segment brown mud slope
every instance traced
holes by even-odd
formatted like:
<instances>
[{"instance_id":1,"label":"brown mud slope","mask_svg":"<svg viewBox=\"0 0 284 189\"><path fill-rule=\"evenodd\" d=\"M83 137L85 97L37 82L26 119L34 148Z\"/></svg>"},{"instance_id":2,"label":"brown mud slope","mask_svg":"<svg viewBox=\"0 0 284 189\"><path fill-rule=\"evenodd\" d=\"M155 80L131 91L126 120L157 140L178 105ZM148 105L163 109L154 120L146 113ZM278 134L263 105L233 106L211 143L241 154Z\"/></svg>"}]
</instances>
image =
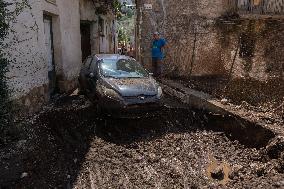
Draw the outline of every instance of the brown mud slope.
<instances>
[{"instance_id":1,"label":"brown mud slope","mask_svg":"<svg viewBox=\"0 0 284 189\"><path fill-rule=\"evenodd\" d=\"M82 97L76 96L72 97L64 97L27 122L30 133L29 137L16 143L15 148L0 149L0 188L191 188L242 188L246 187L253 188L272 188L284 186L284 165L281 153L271 159L260 149L250 148L235 140L231 140L229 136L222 132L214 132L206 128L208 118L201 112L188 109L185 105L179 103L174 100L167 99L164 108L153 118L134 120L121 120L99 119L91 105Z\"/></svg>"},{"instance_id":2,"label":"brown mud slope","mask_svg":"<svg viewBox=\"0 0 284 189\"><path fill-rule=\"evenodd\" d=\"M192 79L184 78L171 78L181 82L186 86L197 90L202 91L220 99L225 98L229 100L232 104L240 105L245 103L252 106L257 109L264 111L276 113L281 116L284 116L284 83L282 79L269 80L265 82L261 82L256 80L250 79L237 79L229 80L228 78L215 76L210 76L206 77L192 77Z\"/></svg>"}]
</instances>

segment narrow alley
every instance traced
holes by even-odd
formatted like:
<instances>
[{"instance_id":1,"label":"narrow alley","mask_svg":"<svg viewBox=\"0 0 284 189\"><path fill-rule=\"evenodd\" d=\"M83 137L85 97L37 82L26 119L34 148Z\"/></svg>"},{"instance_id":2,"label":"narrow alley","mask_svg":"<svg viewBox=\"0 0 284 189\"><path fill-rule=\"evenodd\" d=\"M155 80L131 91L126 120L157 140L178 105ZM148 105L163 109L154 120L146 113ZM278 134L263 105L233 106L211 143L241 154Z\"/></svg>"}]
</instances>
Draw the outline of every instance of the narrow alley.
<instances>
[{"instance_id":1,"label":"narrow alley","mask_svg":"<svg viewBox=\"0 0 284 189\"><path fill-rule=\"evenodd\" d=\"M169 96L165 97L163 110L153 117L133 120L127 120L101 119L97 116L93 106L84 96L75 95L61 97L23 125L23 131L29 137L19 141L14 149L7 148L8 151L1 151L0 160L0 183L3 188L57 188L174 188L241 188L245 187L254 188L268 188L283 187L283 160L270 156L268 151L265 151L264 144L253 146L232 138L228 132L217 131L211 123L209 115L199 110L188 109L188 106ZM226 119L213 117L226 123ZM278 149L272 149L274 153Z\"/></svg>"},{"instance_id":2,"label":"narrow alley","mask_svg":"<svg viewBox=\"0 0 284 189\"><path fill-rule=\"evenodd\" d=\"M13 0L0 0L0 189L86 189L123 188L152 189L255 188L284 188L284 0Z\"/></svg>"}]
</instances>

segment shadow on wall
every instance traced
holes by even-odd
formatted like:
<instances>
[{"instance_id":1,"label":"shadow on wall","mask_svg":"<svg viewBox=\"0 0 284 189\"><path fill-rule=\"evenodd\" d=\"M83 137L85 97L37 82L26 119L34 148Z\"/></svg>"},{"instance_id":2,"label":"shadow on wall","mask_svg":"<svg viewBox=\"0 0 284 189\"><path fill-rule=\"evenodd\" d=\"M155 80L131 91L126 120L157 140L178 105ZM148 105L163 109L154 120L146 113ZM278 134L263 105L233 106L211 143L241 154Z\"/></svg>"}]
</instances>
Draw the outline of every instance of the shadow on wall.
<instances>
[{"instance_id":1,"label":"shadow on wall","mask_svg":"<svg viewBox=\"0 0 284 189\"><path fill-rule=\"evenodd\" d=\"M250 78L263 81L273 78L278 78L283 79L284 64L284 22L280 20L266 19L241 19L233 14L232 18L223 17L218 19L216 23L212 23L208 20L199 18L195 19L190 18L181 20L176 24L173 25L173 29L179 32L173 32L173 36L167 37L170 48L166 61L168 68L168 74L175 77L179 76L183 77L187 77L191 75L199 76L214 75L237 78Z\"/></svg>"},{"instance_id":2,"label":"shadow on wall","mask_svg":"<svg viewBox=\"0 0 284 189\"><path fill-rule=\"evenodd\" d=\"M219 41L221 45L223 60L226 61L222 63L230 70L228 73L230 77L237 78L241 77L250 78L262 81L266 80L270 78L276 78L283 79L283 75L284 69L283 65L284 61L283 47L284 35L284 22L280 20L264 19L253 20L251 19L245 19L241 20L239 19L226 21L221 19L216 23L216 28L219 32Z\"/></svg>"}]
</instances>

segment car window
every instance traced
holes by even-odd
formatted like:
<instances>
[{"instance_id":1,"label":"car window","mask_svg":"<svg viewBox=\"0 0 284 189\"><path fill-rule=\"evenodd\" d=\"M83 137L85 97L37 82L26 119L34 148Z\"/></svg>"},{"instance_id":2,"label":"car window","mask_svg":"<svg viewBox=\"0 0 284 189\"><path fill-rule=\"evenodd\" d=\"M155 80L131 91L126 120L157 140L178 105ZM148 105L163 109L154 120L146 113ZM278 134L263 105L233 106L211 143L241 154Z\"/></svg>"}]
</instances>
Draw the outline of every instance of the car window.
<instances>
[{"instance_id":1,"label":"car window","mask_svg":"<svg viewBox=\"0 0 284 189\"><path fill-rule=\"evenodd\" d=\"M89 68L90 66L91 60L92 62L92 57L88 57L85 61L84 64L86 68Z\"/></svg>"},{"instance_id":2,"label":"car window","mask_svg":"<svg viewBox=\"0 0 284 189\"><path fill-rule=\"evenodd\" d=\"M102 73L105 77L124 78L140 78L147 77L149 76L145 69L136 61L131 59L118 59L120 60L114 59L104 59L104 60L100 62L100 69Z\"/></svg>"}]
</instances>

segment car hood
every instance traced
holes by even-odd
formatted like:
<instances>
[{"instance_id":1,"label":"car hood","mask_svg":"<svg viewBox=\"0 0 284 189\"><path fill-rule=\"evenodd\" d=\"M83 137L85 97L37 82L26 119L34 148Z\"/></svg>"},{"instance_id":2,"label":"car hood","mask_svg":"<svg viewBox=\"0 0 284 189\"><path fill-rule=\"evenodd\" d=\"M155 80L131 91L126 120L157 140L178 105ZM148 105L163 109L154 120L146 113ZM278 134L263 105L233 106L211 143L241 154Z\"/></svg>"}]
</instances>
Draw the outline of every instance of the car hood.
<instances>
[{"instance_id":1,"label":"car hood","mask_svg":"<svg viewBox=\"0 0 284 189\"><path fill-rule=\"evenodd\" d=\"M150 78L118 78L120 79L112 78L105 78L105 83L106 81L109 85L123 96L140 96L138 95L152 96L157 95L157 91L158 91L156 82L153 78L149 77Z\"/></svg>"}]
</instances>

